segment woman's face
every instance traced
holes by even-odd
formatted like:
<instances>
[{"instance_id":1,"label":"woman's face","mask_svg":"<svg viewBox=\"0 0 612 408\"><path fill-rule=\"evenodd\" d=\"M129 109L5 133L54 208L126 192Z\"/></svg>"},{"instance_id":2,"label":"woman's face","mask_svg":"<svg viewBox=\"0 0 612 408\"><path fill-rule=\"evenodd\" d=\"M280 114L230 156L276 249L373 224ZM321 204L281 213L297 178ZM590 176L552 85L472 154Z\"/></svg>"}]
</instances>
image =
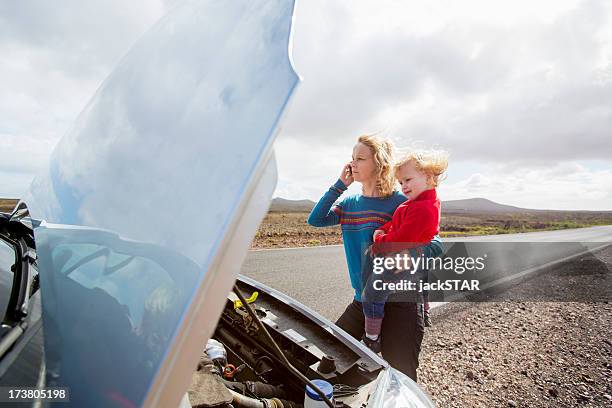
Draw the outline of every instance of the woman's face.
<instances>
[{"instance_id":1,"label":"woman's face","mask_svg":"<svg viewBox=\"0 0 612 408\"><path fill-rule=\"evenodd\" d=\"M361 183L373 181L376 179L377 171L377 166L371 148L362 143L358 143L354 146L351 164L351 168L354 180Z\"/></svg>"}]
</instances>

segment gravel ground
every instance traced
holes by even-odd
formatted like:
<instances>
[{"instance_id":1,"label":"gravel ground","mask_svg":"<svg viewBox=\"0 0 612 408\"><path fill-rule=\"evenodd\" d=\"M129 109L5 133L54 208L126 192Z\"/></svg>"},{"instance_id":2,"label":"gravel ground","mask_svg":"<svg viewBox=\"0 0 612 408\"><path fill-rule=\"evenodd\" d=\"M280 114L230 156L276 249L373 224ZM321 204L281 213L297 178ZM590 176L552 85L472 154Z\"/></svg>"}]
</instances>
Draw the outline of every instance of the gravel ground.
<instances>
[{"instance_id":1,"label":"gravel ground","mask_svg":"<svg viewBox=\"0 0 612 408\"><path fill-rule=\"evenodd\" d=\"M439 407L612 407L612 305L608 301L612 296L612 246L591 255L585 256L552 269L514 287L493 302L449 304L434 313L434 327L427 328L420 357L419 381ZM541 294L562 293L565 298L580 301L568 302L536 301L547 298ZM518 298L531 301L509 301Z\"/></svg>"}]
</instances>

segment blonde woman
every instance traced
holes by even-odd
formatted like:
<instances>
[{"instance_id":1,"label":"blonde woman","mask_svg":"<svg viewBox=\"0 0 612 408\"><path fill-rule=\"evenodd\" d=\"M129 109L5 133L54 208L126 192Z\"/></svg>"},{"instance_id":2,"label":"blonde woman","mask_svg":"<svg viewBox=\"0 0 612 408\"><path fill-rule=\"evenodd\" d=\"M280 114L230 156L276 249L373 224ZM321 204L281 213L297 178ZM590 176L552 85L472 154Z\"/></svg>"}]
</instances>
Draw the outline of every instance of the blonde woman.
<instances>
[{"instance_id":1,"label":"blonde woman","mask_svg":"<svg viewBox=\"0 0 612 408\"><path fill-rule=\"evenodd\" d=\"M363 283L362 270L365 264L365 250L372 244L374 231L391 220L394 210L408 198L396 190L393 168L393 145L388 139L367 135L359 137L353 149L352 160L343 167L339 180L326 192L313 209L308 219L310 225L321 227L341 224L343 241L351 283L355 291L354 299L337 321L337 325L359 341L363 338L365 319L361 302ZM385 316L381 330L381 355L395 368L417 381L418 356L424 331L422 315L418 313L416 303L394 301L391 296L385 305ZM426 256L439 256L443 248L437 235L424 249ZM363 188L361 194L350 195L336 202L352 182L359 182Z\"/></svg>"}]
</instances>

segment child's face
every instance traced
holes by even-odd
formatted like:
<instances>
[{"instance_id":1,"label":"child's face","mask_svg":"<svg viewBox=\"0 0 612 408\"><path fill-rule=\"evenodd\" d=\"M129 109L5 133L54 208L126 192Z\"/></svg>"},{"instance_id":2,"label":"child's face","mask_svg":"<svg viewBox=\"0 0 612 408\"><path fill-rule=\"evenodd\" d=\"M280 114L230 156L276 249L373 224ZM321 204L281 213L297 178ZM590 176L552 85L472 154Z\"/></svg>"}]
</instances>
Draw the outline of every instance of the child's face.
<instances>
[{"instance_id":1,"label":"child's face","mask_svg":"<svg viewBox=\"0 0 612 408\"><path fill-rule=\"evenodd\" d=\"M363 183L376 178L376 171L377 167L372 150L366 145L361 143L357 143L353 150L351 165L352 174L355 181Z\"/></svg>"},{"instance_id":2,"label":"child's face","mask_svg":"<svg viewBox=\"0 0 612 408\"><path fill-rule=\"evenodd\" d=\"M396 176L401 186L403 194L407 196L408 199L413 200L424 191L433 188L432 178L423 172L417 169L413 161L409 161L398 169Z\"/></svg>"}]
</instances>

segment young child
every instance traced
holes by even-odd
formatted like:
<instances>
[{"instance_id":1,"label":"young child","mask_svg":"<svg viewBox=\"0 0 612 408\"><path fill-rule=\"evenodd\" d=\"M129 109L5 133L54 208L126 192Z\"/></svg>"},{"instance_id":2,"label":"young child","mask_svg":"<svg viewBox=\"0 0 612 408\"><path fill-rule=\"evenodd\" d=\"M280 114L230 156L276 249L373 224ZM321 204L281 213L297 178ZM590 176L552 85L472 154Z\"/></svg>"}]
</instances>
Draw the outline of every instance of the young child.
<instances>
[{"instance_id":1,"label":"young child","mask_svg":"<svg viewBox=\"0 0 612 408\"><path fill-rule=\"evenodd\" d=\"M442 174L446 171L448 164L448 157L445 152L436 150L424 150L410 153L395 165L395 175L401 185L402 192L408 199L395 210L392 220L375 231L373 236L374 242L374 253L383 248L393 247L405 249L414 248L430 242L439 232L440 210L440 201L437 196L436 188ZM380 349L380 335L384 312L384 305L389 293L382 295L378 292L377 296L367 296L363 303L363 308L365 319L365 333L363 340L366 345L376 352Z\"/></svg>"}]
</instances>

